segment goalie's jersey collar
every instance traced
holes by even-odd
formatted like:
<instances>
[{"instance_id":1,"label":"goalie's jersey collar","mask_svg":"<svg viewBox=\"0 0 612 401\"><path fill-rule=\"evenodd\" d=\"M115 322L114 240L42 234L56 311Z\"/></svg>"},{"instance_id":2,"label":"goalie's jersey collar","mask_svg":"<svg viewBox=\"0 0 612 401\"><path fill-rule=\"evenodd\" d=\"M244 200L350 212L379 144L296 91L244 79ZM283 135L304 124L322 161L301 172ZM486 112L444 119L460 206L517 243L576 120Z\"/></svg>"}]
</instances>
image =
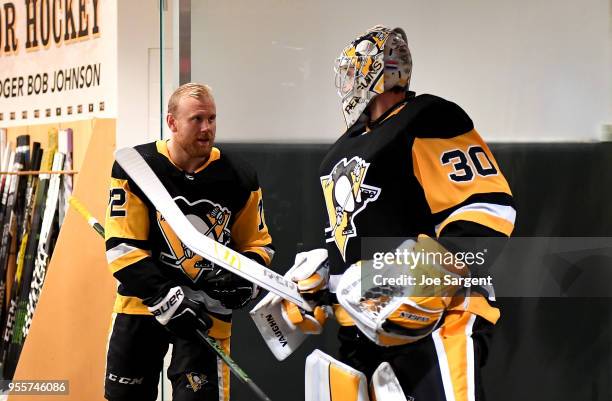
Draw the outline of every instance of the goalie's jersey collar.
<instances>
[{"instance_id":1,"label":"goalie's jersey collar","mask_svg":"<svg viewBox=\"0 0 612 401\"><path fill-rule=\"evenodd\" d=\"M219 149L215 147L212 147L210 155L206 162L190 174L193 174L201 172L213 162L220 159L221 153ZM163 155L179 170L184 171L180 167L175 164L170 157L167 144L167 140L156 140L156 148L159 153Z\"/></svg>"},{"instance_id":2,"label":"goalie's jersey collar","mask_svg":"<svg viewBox=\"0 0 612 401\"><path fill-rule=\"evenodd\" d=\"M367 119L367 115L364 113L365 118L362 122L363 126L356 129L352 129L360 125L358 122L355 126L350 129L349 136L353 137L368 133L372 131L394 116L400 113L408 103L410 100L415 98L416 93L412 91L407 91L405 99L399 102L390 108L374 121L364 121Z\"/></svg>"}]
</instances>

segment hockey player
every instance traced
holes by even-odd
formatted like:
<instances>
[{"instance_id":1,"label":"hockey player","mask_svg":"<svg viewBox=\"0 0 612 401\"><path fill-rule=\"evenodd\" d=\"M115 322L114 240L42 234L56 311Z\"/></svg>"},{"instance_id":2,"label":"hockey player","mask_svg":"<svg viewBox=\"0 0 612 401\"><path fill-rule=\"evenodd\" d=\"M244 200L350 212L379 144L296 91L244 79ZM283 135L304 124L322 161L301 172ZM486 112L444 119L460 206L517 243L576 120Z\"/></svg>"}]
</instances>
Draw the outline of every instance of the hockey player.
<instances>
[{"instance_id":1,"label":"hockey player","mask_svg":"<svg viewBox=\"0 0 612 401\"><path fill-rule=\"evenodd\" d=\"M476 131L470 118L458 105L439 97L407 91L413 67L404 30L375 26L349 44L343 51L336 64L336 83L348 129L332 146L320 166L320 179L329 220L325 233L328 261L317 252L298 254L292 276L303 293L317 306L311 314L283 300L283 315L288 323L308 333L319 333L331 307L340 325L339 362L317 350L307 361L307 400L324 399L367 399L365 380L371 385L370 395L379 400L462 401L483 399L480 370L487 357L487 334L500 316L491 287L486 285L466 289L454 284L440 285L436 294L414 292L390 298L385 294L406 293L406 288L389 286L377 289L389 292L359 294L359 276L366 256L362 255L364 239L375 237L414 238L418 241L405 241L402 248L415 252L455 252L463 246L458 237L508 237L513 231L515 215L511 191L488 147ZM415 273L432 277L448 276L460 279L480 273L437 262L421 262L414 265Z\"/></svg>"},{"instance_id":2,"label":"hockey player","mask_svg":"<svg viewBox=\"0 0 612 401\"><path fill-rule=\"evenodd\" d=\"M232 310L243 307L255 296L256 288L251 283L220 268L186 248L159 212L116 162L112 171L109 203L106 215L106 251L109 268L119 283L107 356L105 396L108 400L156 400L160 370L170 343L174 344L172 358L167 374L172 384L173 399L177 401L198 400L229 400L229 371L208 347L202 345L195 335L196 328L218 340L224 349L229 352ZM178 88L168 102L167 124L172 133L169 140L140 145L136 148L160 179L179 207L200 232L264 265L269 265L273 255L270 236L263 216L262 195L255 172L244 163L213 146L216 132L216 107L210 87L190 82Z\"/></svg>"}]
</instances>

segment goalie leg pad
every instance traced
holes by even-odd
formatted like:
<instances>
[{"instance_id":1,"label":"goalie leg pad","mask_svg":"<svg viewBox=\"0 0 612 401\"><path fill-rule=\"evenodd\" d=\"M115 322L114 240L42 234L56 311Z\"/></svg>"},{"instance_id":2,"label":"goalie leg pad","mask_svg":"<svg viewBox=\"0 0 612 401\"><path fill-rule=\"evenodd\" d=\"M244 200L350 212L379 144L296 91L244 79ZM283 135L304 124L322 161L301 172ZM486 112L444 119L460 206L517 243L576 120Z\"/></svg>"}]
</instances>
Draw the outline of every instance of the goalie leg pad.
<instances>
[{"instance_id":1,"label":"goalie leg pad","mask_svg":"<svg viewBox=\"0 0 612 401\"><path fill-rule=\"evenodd\" d=\"M319 350L315 350L308 357L306 361L305 376L305 401L370 401L368 393L366 376L361 372L335 359Z\"/></svg>"},{"instance_id":2,"label":"goalie leg pad","mask_svg":"<svg viewBox=\"0 0 612 401\"><path fill-rule=\"evenodd\" d=\"M404 393L396 376L391 366L388 362L383 362L378 367L373 374L371 380L371 386L372 401L414 401L414 397L407 398Z\"/></svg>"}]
</instances>

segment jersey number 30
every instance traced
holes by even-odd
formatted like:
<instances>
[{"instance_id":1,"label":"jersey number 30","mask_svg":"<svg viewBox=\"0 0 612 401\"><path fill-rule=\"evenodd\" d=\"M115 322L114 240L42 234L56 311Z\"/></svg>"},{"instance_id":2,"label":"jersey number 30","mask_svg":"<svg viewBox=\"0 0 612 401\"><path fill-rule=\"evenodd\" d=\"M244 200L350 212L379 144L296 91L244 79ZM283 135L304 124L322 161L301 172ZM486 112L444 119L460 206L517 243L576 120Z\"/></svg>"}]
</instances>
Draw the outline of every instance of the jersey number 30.
<instances>
[{"instance_id":1,"label":"jersey number 30","mask_svg":"<svg viewBox=\"0 0 612 401\"><path fill-rule=\"evenodd\" d=\"M459 149L449 150L442 154L441 159L442 166L451 163L454 171L448 175L450 180L457 182L467 182L473 180L475 175L474 170L479 175L484 177L494 175L498 173L495 167L484 150L481 146L470 146L466 152Z\"/></svg>"}]
</instances>

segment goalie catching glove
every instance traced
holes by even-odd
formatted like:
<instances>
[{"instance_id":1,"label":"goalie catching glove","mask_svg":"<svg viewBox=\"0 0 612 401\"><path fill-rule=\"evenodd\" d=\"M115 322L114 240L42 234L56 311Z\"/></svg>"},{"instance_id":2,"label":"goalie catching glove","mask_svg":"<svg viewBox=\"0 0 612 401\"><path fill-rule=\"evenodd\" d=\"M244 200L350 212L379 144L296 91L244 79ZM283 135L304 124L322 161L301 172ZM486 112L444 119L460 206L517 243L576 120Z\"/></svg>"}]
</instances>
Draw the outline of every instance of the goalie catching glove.
<instances>
[{"instance_id":1,"label":"goalie catching glove","mask_svg":"<svg viewBox=\"0 0 612 401\"><path fill-rule=\"evenodd\" d=\"M149 298L143 301L157 321L177 336L188 339L192 339L196 338L196 329L206 334L212 326L212 321L208 313L207 304L211 299L202 291L196 291L184 286L178 286L171 288L165 295L155 298Z\"/></svg>"},{"instance_id":2,"label":"goalie catching glove","mask_svg":"<svg viewBox=\"0 0 612 401\"><path fill-rule=\"evenodd\" d=\"M297 305L286 300L282 300L282 315L285 321L291 326L297 326L304 334L320 334L324 324L330 313L330 307L327 301L328 293L329 267L327 250L323 249L317 249L306 252L297 253L292 272L289 278L296 283L299 291L303 298L311 304L313 311L307 312L297 306Z\"/></svg>"},{"instance_id":3,"label":"goalie catching glove","mask_svg":"<svg viewBox=\"0 0 612 401\"><path fill-rule=\"evenodd\" d=\"M435 240L422 234L417 241L409 240L401 244L394 254L399 255L412 254L411 263L401 265L387 264L381 269L373 269L371 261L361 261L351 266L343 275L338 285L337 296L339 302L354 321L357 327L370 339L380 345L387 346L411 343L427 336L435 329L460 286L456 283L460 280L445 280L445 278L457 279L469 275L469 268L458 268L451 264L443 264L449 252ZM398 271L405 281L412 277L406 285L391 285L381 282L381 277L398 277ZM426 279L427 284L421 284Z\"/></svg>"}]
</instances>

